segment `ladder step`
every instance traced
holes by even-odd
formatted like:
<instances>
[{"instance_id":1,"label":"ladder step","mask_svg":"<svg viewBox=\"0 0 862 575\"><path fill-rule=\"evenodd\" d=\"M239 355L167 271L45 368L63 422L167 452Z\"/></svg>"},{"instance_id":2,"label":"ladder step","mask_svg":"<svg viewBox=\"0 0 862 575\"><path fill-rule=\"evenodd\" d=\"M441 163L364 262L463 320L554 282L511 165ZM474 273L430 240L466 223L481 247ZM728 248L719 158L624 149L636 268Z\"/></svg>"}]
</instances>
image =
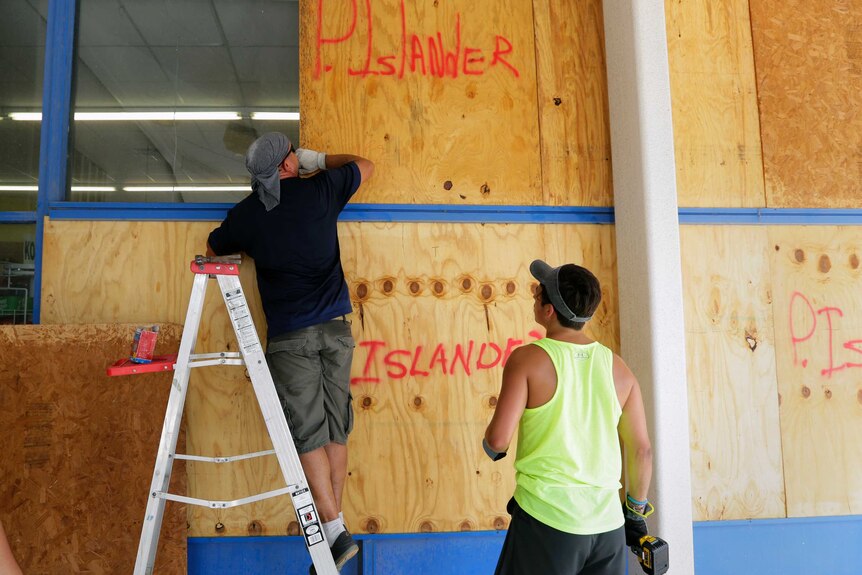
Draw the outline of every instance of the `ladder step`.
<instances>
[{"instance_id":1,"label":"ladder step","mask_svg":"<svg viewBox=\"0 0 862 575\"><path fill-rule=\"evenodd\" d=\"M239 506L291 493L297 489L298 485L290 485L286 487L231 501L227 501L207 500L178 495L164 492L154 492L152 497L183 503L216 509L225 509Z\"/></svg>"},{"instance_id":2,"label":"ladder step","mask_svg":"<svg viewBox=\"0 0 862 575\"><path fill-rule=\"evenodd\" d=\"M192 368L220 365L245 365L244 359L226 359L222 358L220 359L196 360L189 361L188 367Z\"/></svg>"},{"instance_id":3,"label":"ladder step","mask_svg":"<svg viewBox=\"0 0 862 575\"><path fill-rule=\"evenodd\" d=\"M269 455L273 455L276 453L274 449L270 450L239 455L233 456L211 457L183 454L176 454L173 456L177 459L203 462L220 463L228 463L228 462L244 460Z\"/></svg>"},{"instance_id":4,"label":"ladder step","mask_svg":"<svg viewBox=\"0 0 862 575\"><path fill-rule=\"evenodd\" d=\"M242 356L240 352L212 352L210 353L192 354L188 357L192 360L210 359L217 358L241 358Z\"/></svg>"},{"instance_id":5,"label":"ladder step","mask_svg":"<svg viewBox=\"0 0 862 575\"><path fill-rule=\"evenodd\" d=\"M134 375L138 374L169 371L173 371L177 358L177 354L171 354L173 355L155 356L150 363L143 364L134 362L127 358L120 359L110 366L106 370L108 376L113 376Z\"/></svg>"}]
</instances>

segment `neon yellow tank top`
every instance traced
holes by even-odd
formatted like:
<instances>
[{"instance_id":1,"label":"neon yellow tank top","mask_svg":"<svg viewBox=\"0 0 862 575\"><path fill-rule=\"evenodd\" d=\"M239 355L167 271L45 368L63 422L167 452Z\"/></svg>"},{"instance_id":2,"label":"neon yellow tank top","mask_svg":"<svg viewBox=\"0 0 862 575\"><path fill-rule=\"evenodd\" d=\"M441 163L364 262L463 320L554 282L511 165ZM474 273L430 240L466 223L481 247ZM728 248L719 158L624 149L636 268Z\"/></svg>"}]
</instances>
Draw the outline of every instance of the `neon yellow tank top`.
<instances>
[{"instance_id":1,"label":"neon yellow tank top","mask_svg":"<svg viewBox=\"0 0 862 575\"><path fill-rule=\"evenodd\" d=\"M548 352L557 373L557 385L554 395L548 403L533 409L526 409L520 420L517 446L515 499L522 509L543 523L564 532L586 535L608 532L624 524L619 495L622 462L617 427L622 412L616 394L613 378L613 352L597 342L581 345L546 338L532 343Z\"/></svg>"}]
</instances>

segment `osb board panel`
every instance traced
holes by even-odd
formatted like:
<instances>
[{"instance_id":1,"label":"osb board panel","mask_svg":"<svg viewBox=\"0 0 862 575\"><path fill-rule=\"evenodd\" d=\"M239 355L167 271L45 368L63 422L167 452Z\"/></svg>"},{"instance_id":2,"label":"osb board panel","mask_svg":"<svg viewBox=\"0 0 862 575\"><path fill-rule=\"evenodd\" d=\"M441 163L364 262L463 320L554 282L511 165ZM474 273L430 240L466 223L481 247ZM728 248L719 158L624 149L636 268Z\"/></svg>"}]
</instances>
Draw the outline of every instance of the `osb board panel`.
<instances>
[{"instance_id":1,"label":"osb board panel","mask_svg":"<svg viewBox=\"0 0 862 575\"><path fill-rule=\"evenodd\" d=\"M106 376L105 367L128 354L135 326L127 325L0 326L0 453L0 514L16 558L26 574L101 574L130 573L133 569L171 380L160 374L115 378ZM168 503L154 572L170 574L186 572L186 506ZM163 323L156 350L169 353L178 349L180 326ZM185 492L185 472L181 465L175 467L171 489Z\"/></svg>"},{"instance_id":2,"label":"osb board panel","mask_svg":"<svg viewBox=\"0 0 862 575\"><path fill-rule=\"evenodd\" d=\"M500 204L541 204L542 199L532 4L521 0L450 0L439 2L413 2L377 0L343 2L301 0L300 32L301 107L314 113L303 114L302 145L327 152L354 153L368 157L384 168L359 191L356 201L382 203Z\"/></svg>"},{"instance_id":3,"label":"osb board panel","mask_svg":"<svg viewBox=\"0 0 862 575\"><path fill-rule=\"evenodd\" d=\"M859 206L860 154L862 147L862 117L858 112L862 104L862 51L859 40L862 23L862 4L855 2L824 0L750 0L752 28L757 76L767 202L768 207L854 208Z\"/></svg>"},{"instance_id":4,"label":"osb board panel","mask_svg":"<svg viewBox=\"0 0 862 575\"><path fill-rule=\"evenodd\" d=\"M506 526L505 504L514 487L512 464L490 462L481 451L479 440L492 412L491 403L499 388L502 357L509 348L536 337L528 264L538 256L552 263L582 262L596 271L603 283L604 302L591 329L596 337L618 350L613 226L341 223L342 257L354 301L353 327L358 346L353 364L355 429L350 441L350 464L343 511L354 532L403 532L501 528ZM189 452L211 455L232 455L269 447L250 387L242 375L224 376L231 369L206 368L191 383L186 413ZM159 236L170 237L182 226L190 236L206 236L187 223L89 223L55 222L50 229L79 243L48 240L51 264L75 269L75 259L108 259L112 251L129 249L121 246L135 230L139 243L136 250L158 245L148 257L179 261L175 270L156 270L167 275L165 285L181 285L187 272L186 256L173 254L176 249L159 243ZM294 520L287 497L224 511L191 508L189 514L191 536L269 534L292 532ZM275 462L262 459L225 466L189 465L189 494L214 499L239 497L281 485ZM199 352L223 349L231 339L225 312L209 302L198 344ZM120 316L125 308L119 303L139 289L133 282L117 282L114 290L98 291L107 300L100 308ZM90 286L79 285L77 290L57 290L54 310L99 312L75 303ZM130 257L110 258L119 269L108 270L109 277L121 277L134 266ZM253 306L258 306L256 289L244 270L242 279ZM175 296L183 299L176 307L185 307L189 293L177 288ZM89 275L94 291L103 283L97 275ZM108 250L86 250L87 244L111 246ZM54 276L49 282L62 285L62 279ZM66 225L78 233L65 236Z\"/></svg>"},{"instance_id":5,"label":"osb board panel","mask_svg":"<svg viewBox=\"0 0 862 575\"><path fill-rule=\"evenodd\" d=\"M681 232L690 424L693 518L697 521L781 517L785 515L783 477L771 294L770 257L766 227L683 226Z\"/></svg>"},{"instance_id":6,"label":"osb board panel","mask_svg":"<svg viewBox=\"0 0 862 575\"><path fill-rule=\"evenodd\" d=\"M665 0L667 28L678 201L681 207L763 207L765 203L760 137L748 0L716 0L708 2L684 2L676 0Z\"/></svg>"},{"instance_id":7,"label":"osb board panel","mask_svg":"<svg viewBox=\"0 0 862 575\"><path fill-rule=\"evenodd\" d=\"M857 228L776 226L768 229L773 256L774 309L784 470L788 517L858 514L862 511L862 443L858 434L862 425L862 386L859 376L862 365L862 308L859 291L861 279L862 232Z\"/></svg>"},{"instance_id":8,"label":"osb board panel","mask_svg":"<svg viewBox=\"0 0 862 575\"><path fill-rule=\"evenodd\" d=\"M602 5L599 0L587 0L578 2L533 2L535 25L539 116L541 133L543 204L550 205L612 206L611 163Z\"/></svg>"}]
</instances>

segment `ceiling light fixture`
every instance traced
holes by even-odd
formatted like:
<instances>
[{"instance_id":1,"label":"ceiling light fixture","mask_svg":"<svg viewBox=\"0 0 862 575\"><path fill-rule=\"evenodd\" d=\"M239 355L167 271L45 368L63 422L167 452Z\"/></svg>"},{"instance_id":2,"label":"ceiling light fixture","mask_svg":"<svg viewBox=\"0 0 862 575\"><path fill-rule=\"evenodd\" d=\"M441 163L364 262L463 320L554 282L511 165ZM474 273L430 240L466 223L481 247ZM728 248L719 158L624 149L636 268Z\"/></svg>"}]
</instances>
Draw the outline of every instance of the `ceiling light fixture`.
<instances>
[{"instance_id":1,"label":"ceiling light fixture","mask_svg":"<svg viewBox=\"0 0 862 575\"><path fill-rule=\"evenodd\" d=\"M131 186L123 187L123 191L132 192L236 192L251 192L250 186L224 186L214 185L212 186Z\"/></svg>"},{"instance_id":2,"label":"ceiling light fixture","mask_svg":"<svg viewBox=\"0 0 862 575\"><path fill-rule=\"evenodd\" d=\"M252 120L270 120L293 121L300 121L300 112L254 112L250 115Z\"/></svg>"},{"instance_id":3,"label":"ceiling light fixture","mask_svg":"<svg viewBox=\"0 0 862 575\"><path fill-rule=\"evenodd\" d=\"M239 120L243 117L236 111L212 111L210 112L76 112L73 117L77 121L208 121L217 120L228 121ZM42 121L42 113L20 112L9 113L9 119L20 121Z\"/></svg>"},{"instance_id":4,"label":"ceiling light fixture","mask_svg":"<svg viewBox=\"0 0 862 575\"><path fill-rule=\"evenodd\" d=\"M77 192L115 192L116 188L112 186L72 186L70 191Z\"/></svg>"},{"instance_id":5,"label":"ceiling light fixture","mask_svg":"<svg viewBox=\"0 0 862 575\"><path fill-rule=\"evenodd\" d=\"M72 186L70 191L77 192L115 192L116 188L112 186ZM39 187L35 185L0 185L0 191L14 191L37 192Z\"/></svg>"}]
</instances>

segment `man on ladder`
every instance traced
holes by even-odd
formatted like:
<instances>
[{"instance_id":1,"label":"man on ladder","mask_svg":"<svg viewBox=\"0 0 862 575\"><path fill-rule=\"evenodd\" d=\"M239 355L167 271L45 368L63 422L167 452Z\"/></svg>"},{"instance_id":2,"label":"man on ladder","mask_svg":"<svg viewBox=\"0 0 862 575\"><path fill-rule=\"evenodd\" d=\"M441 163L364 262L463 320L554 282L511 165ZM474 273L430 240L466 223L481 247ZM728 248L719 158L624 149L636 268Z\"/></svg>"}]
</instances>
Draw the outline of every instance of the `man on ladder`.
<instances>
[{"instance_id":1,"label":"man on ladder","mask_svg":"<svg viewBox=\"0 0 862 575\"><path fill-rule=\"evenodd\" d=\"M338 570L359 551L357 545L345 527L342 511L342 494L347 472L347 438L352 429L353 416L349 383L354 342L346 315L353 311L342 267L336 224L341 211L363 182L373 174L374 163L355 155L329 155L306 149L296 149L284 134L272 132L258 138L247 150L246 165L252 176L252 194L234 206L220 226L210 233L207 244L207 256L244 252L255 260L259 291L268 326L267 362L309 485ZM308 178L298 176L318 172Z\"/></svg>"}]
</instances>

